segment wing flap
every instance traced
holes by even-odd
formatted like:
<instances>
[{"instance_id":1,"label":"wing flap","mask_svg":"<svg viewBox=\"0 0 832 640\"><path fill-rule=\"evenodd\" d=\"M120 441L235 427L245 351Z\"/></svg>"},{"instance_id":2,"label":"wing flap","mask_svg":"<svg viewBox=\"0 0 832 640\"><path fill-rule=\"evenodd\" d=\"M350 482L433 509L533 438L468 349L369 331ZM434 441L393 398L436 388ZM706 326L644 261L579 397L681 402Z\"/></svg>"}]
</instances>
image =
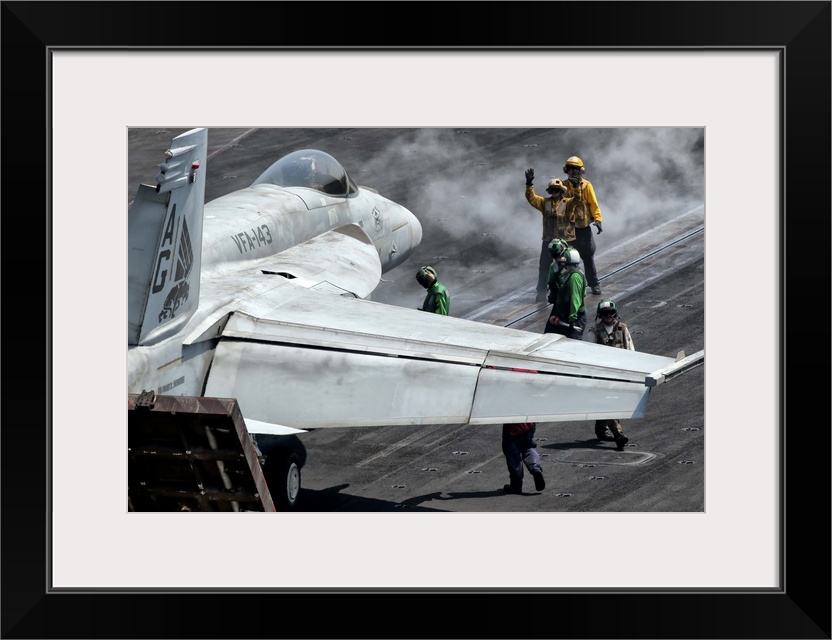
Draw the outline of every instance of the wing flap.
<instances>
[{"instance_id":1,"label":"wing flap","mask_svg":"<svg viewBox=\"0 0 832 640\"><path fill-rule=\"evenodd\" d=\"M623 380L606 380L582 376L579 367L577 373L569 375L486 368L480 374L469 422L475 424L526 422L545 422L632 418L643 417L650 389L641 384Z\"/></svg>"},{"instance_id":2,"label":"wing flap","mask_svg":"<svg viewBox=\"0 0 832 640\"><path fill-rule=\"evenodd\" d=\"M217 348L205 394L211 396L221 390L236 398L245 416L259 421L274 422L303 429L314 428L466 423L468 419L479 368L463 364L409 359L266 343L224 340Z\"/></svg>"}]
</instances>

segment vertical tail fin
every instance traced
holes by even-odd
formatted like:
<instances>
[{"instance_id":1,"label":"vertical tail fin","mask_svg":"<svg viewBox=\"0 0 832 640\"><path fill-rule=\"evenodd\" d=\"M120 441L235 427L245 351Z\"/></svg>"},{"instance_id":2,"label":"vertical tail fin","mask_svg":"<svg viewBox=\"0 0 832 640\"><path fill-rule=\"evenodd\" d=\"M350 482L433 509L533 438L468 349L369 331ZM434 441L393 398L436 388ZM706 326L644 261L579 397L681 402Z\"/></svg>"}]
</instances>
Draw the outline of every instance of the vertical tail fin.
<instances>
[{"instance_id":1,"label":"vertical tail fin","mask_svg":"<svg viewBox=\"0 0 832 640\"><path fill-rule=\"evenodd\" d=\"M191 317L198 305L199 296L207 140L207 129L199 128L185 132L173 139L156 178L156 186L141 185L128 214L128 345L145 344L158 341L178 329Z\"/></svg>"}]
</instances>

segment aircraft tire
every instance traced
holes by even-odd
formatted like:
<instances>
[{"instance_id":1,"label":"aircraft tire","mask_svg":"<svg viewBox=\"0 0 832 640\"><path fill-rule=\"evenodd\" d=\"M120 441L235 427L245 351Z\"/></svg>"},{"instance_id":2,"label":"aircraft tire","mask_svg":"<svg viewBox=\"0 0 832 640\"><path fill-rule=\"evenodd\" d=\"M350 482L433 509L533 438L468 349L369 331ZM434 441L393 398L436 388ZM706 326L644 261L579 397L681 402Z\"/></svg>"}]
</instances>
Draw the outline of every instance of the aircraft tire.
<instances>
[{"instance_id":1,"label":"aircraft tire","mask_svg":"<svg viewBox=\"0 0 832 640\"><path fill-rule=\"evenodd\" d=\"M276 451L267 458L265 469L266 478L275 507L280 511L291 511L297 507L301 484L301 464L299 456L294 452Z\"/></svg>"}]
</instances>

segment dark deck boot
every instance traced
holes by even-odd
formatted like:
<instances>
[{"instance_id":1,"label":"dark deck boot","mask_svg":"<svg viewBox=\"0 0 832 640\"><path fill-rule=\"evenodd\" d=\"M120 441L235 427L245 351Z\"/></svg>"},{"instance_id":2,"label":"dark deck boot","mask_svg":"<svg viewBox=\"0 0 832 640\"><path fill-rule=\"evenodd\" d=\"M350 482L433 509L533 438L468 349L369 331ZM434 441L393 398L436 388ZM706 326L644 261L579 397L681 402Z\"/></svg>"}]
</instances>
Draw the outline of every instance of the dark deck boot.
<instances>
[{"instance_id":1,"label":"dark deck boot","mask_svg":"<svg viewBox=\"0 0 832 640\"><path fill-rule=\"evenodd\" d=\"M620 422L617 420L612 420L609 424L609 428L613 435L617 450L622 451L625 445L629 440L624 434Z\"/></svg>"},{"instance_id":2,"label":"dark deck boot","mask_svg":"<svg viewBox=\"0 0 832 640\"><path fill-rule=\"evenodd\" d=\"M504 485L503 489L505 493L510 494L522 494L522 483L510 482L512 483Z\"/></svg>"},{"instance_id":3,"label":"dark deck boot","mask_svg":"<svg viewBox=\"0 0 832 640\"><path fill-rule=\"evenodd\" d=\"M595 432L596 438L600 441L614 441L614 437L612 436L610 432L607 428L607 421L597 421L595 427Z\"/></svg>"},{"instance_id":4,"label":"dark deck boot","mask_svg":"<svg viewBox=\"0 0 832 640\"><path fill-rule=\"evenodd\" d=\"M535 485L535 489L538 491L542 491L545 487L545 480L541 471L536 471L532 473L534 479Z\"/></svg>"}]
</instances>

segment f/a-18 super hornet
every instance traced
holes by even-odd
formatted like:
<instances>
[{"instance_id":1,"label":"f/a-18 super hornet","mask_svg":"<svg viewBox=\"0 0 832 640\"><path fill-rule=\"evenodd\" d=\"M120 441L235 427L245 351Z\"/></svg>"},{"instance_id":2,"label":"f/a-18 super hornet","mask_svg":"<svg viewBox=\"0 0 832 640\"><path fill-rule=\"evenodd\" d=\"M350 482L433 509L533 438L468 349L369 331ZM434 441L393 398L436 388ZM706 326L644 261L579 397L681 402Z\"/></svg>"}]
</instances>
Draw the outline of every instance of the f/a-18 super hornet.
<instances>
[{"instance_id":1,"label":"f/a-18 super hornet","mask_svg":"<svg viewBox=\"0 0 832 640\"><path fill-rule=\"evenodd\" d=\"M356 185L342 165L326 152L304 148L280 158L246 188L204 203L208 130L198 127L173 138L152 185L141 184L128 214L128 411L133 413L171 396L179 400L170 414L183 413L184 401L233 400L242 419L236 425L244 446L235 455L251 454L250 444L264 473L253 493L272 497L266 508L292 509L297 501L304 458L297 434L310 429L396 425L481 424L643 418L652 387L701 362L705 354L675 358L606 347L553 334L540 334L379 303L369 299L384 273L402 263L422 241L422 228L415 214L370 188ZM218 469L226 491L234 492L233 465L214 432L202 452L181 430L178 457ZM161 450L130 440L130 457L159 458ZM130 479L131 500L136 503L151 480ZM206 479L197 474L196 491L204 505L220 496L206 496ZM143 509L166 509L161 498ZM245 498L238 493L231 502L238 511Z\"/></svg>"}]
</instances>

